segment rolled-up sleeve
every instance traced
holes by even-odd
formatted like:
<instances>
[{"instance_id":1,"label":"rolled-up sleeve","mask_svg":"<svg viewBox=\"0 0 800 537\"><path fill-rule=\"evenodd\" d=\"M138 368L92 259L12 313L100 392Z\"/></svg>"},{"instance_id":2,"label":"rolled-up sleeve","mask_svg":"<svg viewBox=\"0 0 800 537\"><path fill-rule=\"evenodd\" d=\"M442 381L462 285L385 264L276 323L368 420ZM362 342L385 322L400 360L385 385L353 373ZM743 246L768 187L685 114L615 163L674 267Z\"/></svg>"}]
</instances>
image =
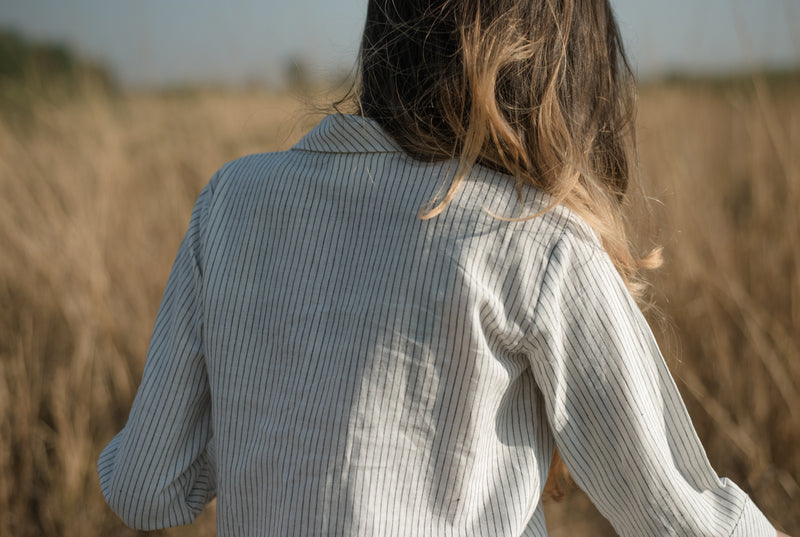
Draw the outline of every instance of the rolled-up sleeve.
<instances>
[{"instance_id":1,"label":"rolled-up sleeve","mask_svg":"<svg viewBox=\"0 0 800 537\"><path fill-rule=\"evenodd\" d=\"M550 425L563 460L577 484L584 490L621 536L728 536L775 537L775 530L742 490L727 479L718 477L710 464L649 327L607 255L592 237L567 232L552 248L526 342L535 379L545 399Z\"/></svg>"},{"instance_id":2,"label":"rolled-up sleeve","mask_svg":"<svg viewBox=\"0 0 800 537\"><path fill-rule=\"evenodd\" d=\"M194 208L189 228L178 251L158 314L147 357L142 380L125 427L105 448L99 458L98 467L101 488L108 503L127 525L139 529L150 530L191 523L215 494L216 483L212 436L209 382L206 371L202 336L203 320L201 297L202 281L202 233L210 192L209 186L201 194Z\"/></svg>"}]
</instances>

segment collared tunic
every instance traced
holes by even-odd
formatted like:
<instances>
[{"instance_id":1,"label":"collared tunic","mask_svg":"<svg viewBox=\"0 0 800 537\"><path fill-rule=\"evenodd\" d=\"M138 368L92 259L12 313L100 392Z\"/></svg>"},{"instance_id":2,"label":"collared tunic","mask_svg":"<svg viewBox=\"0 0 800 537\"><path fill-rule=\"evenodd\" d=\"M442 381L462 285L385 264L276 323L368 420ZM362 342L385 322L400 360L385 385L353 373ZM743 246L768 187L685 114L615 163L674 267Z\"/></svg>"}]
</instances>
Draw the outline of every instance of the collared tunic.
<instances>
[{"instance_id":1,"label":"collared tunic","mask_svg":"<svg viewBox=\"0 0 800 537\"><path fill-rule=\"evenodd\" d=\"M622 536L775 536L774 529L741 489L712 470L649 328L591 229L561 206L534 218L507 222L494 216L530 216L550 206L545 193L525 187L521 206L513 178L476 165L445 212L425 221L416 214L454 174L456 162L423 163L409 158L373 121L337 114L327 118L289 151L248 156L223 166L199 196L160 306L142 380L126 426L103 451L98 466L102 491L113 510L132 528L153 529L189 523L216 494L219 536L488 536L546 536L541 494L555 445L575 480Z\"/></svg>"}]
</instances>

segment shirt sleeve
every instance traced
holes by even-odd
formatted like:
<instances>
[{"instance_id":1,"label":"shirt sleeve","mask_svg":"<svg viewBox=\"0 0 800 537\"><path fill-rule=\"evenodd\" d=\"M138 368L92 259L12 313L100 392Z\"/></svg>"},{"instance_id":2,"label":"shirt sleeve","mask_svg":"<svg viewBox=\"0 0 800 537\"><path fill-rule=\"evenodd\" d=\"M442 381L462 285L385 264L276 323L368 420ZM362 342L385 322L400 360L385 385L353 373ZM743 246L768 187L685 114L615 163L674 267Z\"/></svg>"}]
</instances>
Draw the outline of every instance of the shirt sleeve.
<instances>
[{"instance_id":1,"label":"shirt sleeve","mask_svg":"<svg viewBox=\"0 0 800 537\"><path fill-rule=\"evenodd\" d=\"M775 537L776 531L743 491L727 479L718 477L712 468L647 323L609 259L594 239L566 233L552 249L527 340L533 373L546 402L548 416L558 449L571 475L621 536L724 536Z\"/></svg>"},{"instance_id":2,"label":"shirt sleeve","mask_svg":"<svg viewBox=\"0 0 800 537\"><path fill-rule=\"evenodd\" d=\"M210 392L205 365L202 332L203 319L201 297L202 279L201 258L203 222L206 216L210 186L200 194L192 214L189 229L183 240L171 271L157 318L146 360L143 377L125 427L103 450L98 463L100 485L107 502L127 525L137 529L150 530L191 523L215 494L216 480L212 438Z\"/></svg>"}]
</instances>

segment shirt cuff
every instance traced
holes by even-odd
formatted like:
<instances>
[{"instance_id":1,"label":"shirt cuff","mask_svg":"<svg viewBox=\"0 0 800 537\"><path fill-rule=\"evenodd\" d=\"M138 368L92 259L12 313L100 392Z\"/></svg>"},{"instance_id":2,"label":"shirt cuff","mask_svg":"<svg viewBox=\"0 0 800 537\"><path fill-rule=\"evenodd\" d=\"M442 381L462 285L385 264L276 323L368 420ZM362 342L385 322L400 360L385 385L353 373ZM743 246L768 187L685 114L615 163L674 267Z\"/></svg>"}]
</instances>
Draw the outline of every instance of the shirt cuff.
<instances>
[{"instance_id":1,"label":"shirt cuff","mask_svg":"<svg viewBox=\"0 0 800 537\"><path fill-rule=\"evenodd\" d=\"M748 497L745 504L742 514L730 537L776 537L777 533L775 529L762 513Z\"/></svg>"}]
</instances>

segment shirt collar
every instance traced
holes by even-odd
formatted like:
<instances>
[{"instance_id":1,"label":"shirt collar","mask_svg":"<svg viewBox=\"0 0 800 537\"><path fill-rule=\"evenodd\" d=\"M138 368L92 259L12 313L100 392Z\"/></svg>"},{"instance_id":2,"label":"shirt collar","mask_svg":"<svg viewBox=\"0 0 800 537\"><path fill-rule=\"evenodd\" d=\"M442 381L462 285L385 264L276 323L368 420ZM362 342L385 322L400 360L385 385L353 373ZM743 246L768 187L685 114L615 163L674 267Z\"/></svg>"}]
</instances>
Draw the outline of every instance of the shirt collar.
<instances>
[{"instance_id":1,"label":"shirt collar","mask_svg":"<svg viewBox=\"0 0 800 537\"><path fill-rule=\"evenodd\" d=\"M389 137L374 120L356 115L334 114L326 117L313 129L300 140L292 149L333 153L373 153L402 152L401 147Z\"/></svg>"}]
</instances>

